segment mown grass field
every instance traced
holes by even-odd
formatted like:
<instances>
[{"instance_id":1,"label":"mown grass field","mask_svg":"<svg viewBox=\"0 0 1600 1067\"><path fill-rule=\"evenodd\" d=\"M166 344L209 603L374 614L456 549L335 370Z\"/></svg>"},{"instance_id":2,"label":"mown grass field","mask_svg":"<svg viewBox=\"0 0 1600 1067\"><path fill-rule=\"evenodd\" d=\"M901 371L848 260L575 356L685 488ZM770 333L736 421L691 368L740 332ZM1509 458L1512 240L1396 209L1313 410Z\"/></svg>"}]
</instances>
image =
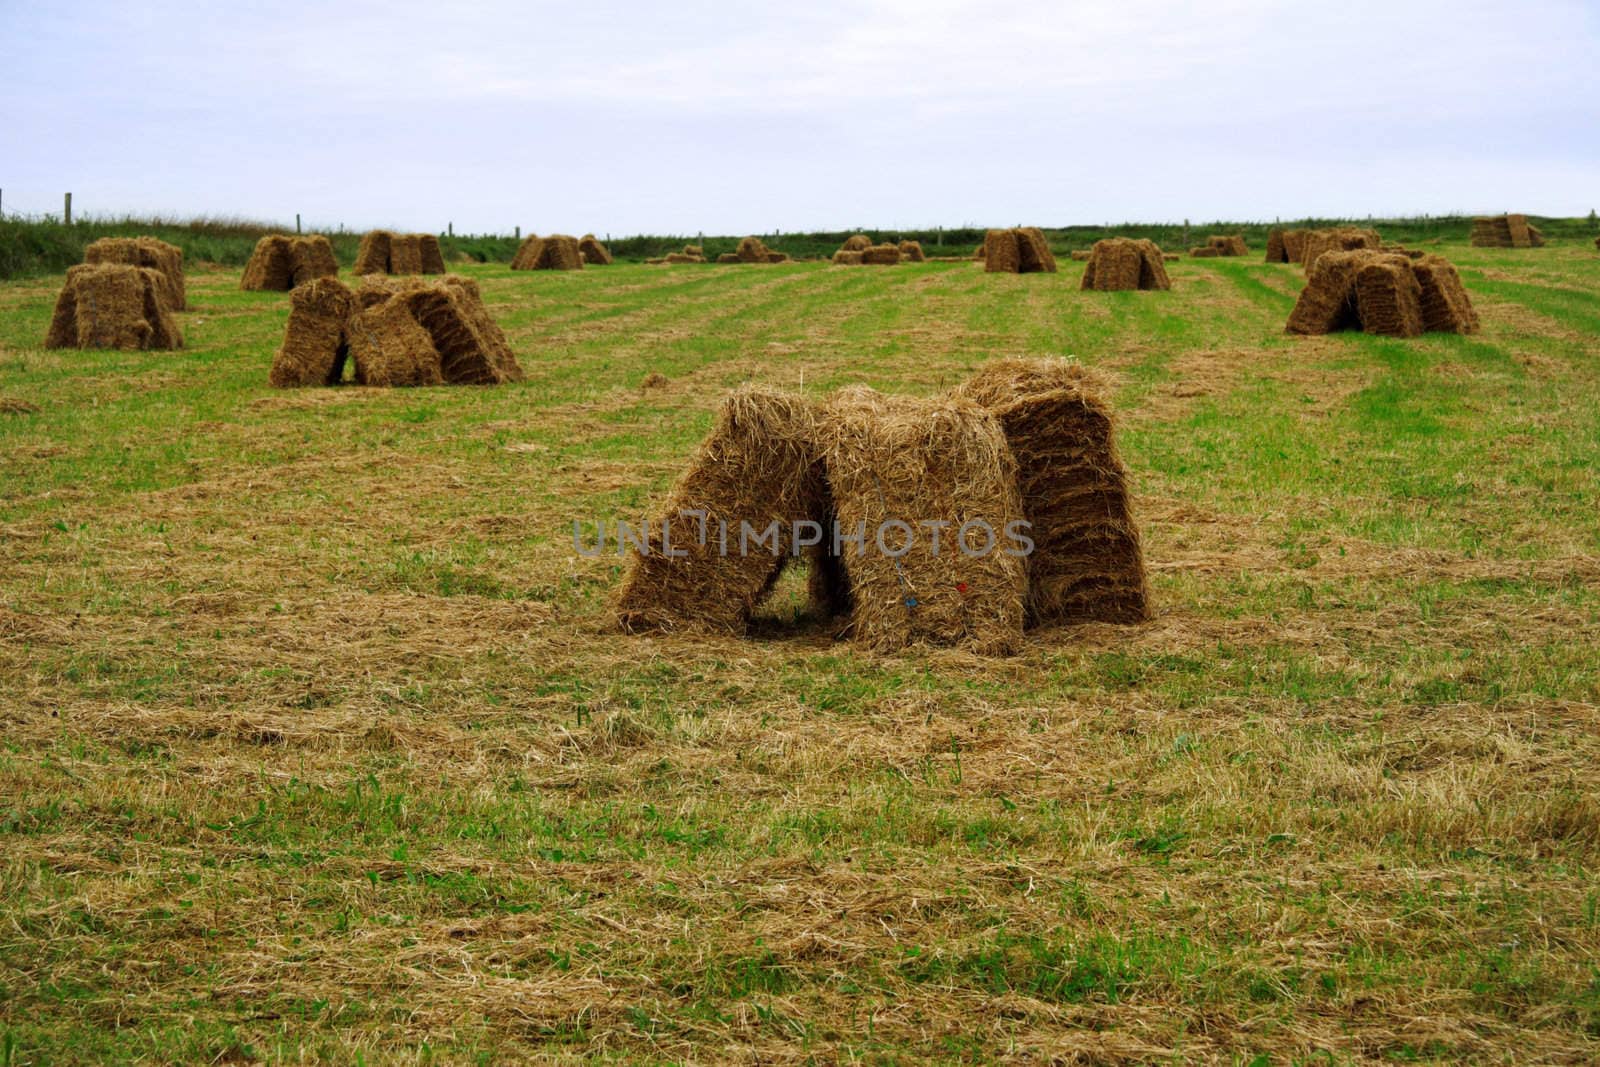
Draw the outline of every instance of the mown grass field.
<instances>
[{"instance_id":1,"label":"mown grass field","mask_svg":"<svg viewBox=\"0 0 1600 1067\"><path fill-rule=\"evenodd\" d=\"M1594 1061L1600 1043L1600 252L1575 241L1520 252L1449 246L1485 323L1479 336L1287 338L1281 331L1302 274L1251 260L1179 260L1171 293L1081 294L1076 263L1054 276L989 276L968 265L595 268L565 275L469 266L529 375L519 387L273 392L264 382L288 312L286 295L238 292L236 270L192 268L184 352L41 351L59 276L0 285L0 395L39 409L0 416L0 1062L501 1062L530 1057L658 1062ZM624 638L604 629L620 561L577 556L571 521L641 517L676 476L726 390L747 379L817 393L848 383L930 393L999 355L1075 355L1113 381L1159 615L1151 624L1037 631L1011 660L936 651L869 656L796 612L797 575L754 640Z\"/></svg>"}]
</instances>

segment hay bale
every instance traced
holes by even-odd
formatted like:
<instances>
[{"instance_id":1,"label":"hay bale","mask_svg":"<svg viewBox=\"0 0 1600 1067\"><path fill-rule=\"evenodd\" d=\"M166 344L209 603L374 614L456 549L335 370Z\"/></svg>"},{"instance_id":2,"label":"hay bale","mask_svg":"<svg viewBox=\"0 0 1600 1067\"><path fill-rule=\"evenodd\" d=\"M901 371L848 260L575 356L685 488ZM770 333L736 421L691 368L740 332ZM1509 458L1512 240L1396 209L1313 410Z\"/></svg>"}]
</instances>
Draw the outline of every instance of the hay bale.
<instances>
[{"instance_id":1,"label":"hay bale","mask_svg":"<svg viewBox=\"0 0 1600 1067\"><path fill-rule=\"evenodd\" d=\"M863 252L858 250L850 250L840 249L833 254L831 262L836 265L861 265L863 261Z\"/></svg>"},{"instance_id":2,"label":"hay bale","mask_svg":"<svg viewBox=\"0 0 1600 1067\"><path fill-rule=\"evenodd\" d=\"M837 392L824 406L818 429L827 482L840 529L847 534L864 530L864 552L845 542L836 560L849 591L851 636L872 648L891 651L915 642L960 646L986 655L1016 652L1022 637L1025 578L1021 557L1008 553L1008 534L1022 518L1016 465L998 419L973 401L957 397L886 397L862 386ZM946 522L936 551L927 522ZM965 528L972 553L962 551L957 533Z\"/></svg>"},{"instance_id":3,"label":"hay bale","mask_svg":"<svg viewBox=\"0 0 1600 1067\"><path fill-rule=\"evenodd\" d=\"M170 282L156 269L117 263L82 264L69 268L45 338L45 348L108 348L134 350L171 350L183 347L183 340L169 304Z\"/></svg>"},{"instance_id":4,"label":"hay bale","mask_svg":"<svg viewBox=\"0 0 1600 1067\"><path fill-rule=\"evenodd\" d=\"M1301 245L1301 261L1308 273L1316 258L1326 251L1349 251L1365 249L1374 250L1381 248L1381 239L1375 230L1352 227L1336 227L1305 231Z\"/></svg>"},{"instance_id":5,"label":"hay bale","mask_svg":"<svg viewBox=\"0 0 1600 1067\"><path fill-rule=\"evenodd\" d=\"M316 279L336 277L340 269L331 243L325 236L316 234L294 238L291 243L290 253L292 282L295 287Z\"/></svg>"},{"instance_id":6,"label":"hay bale","mask_svg":"<svg viewBox=\"0 0 1600 1067\"><path fill-rule=\"evenodd\" d=\"M240 286L244 291L288 291L294 287L292 280L294 271L289 237L281 235L269 235L259 239L243 271Z\"/></svg>"},{"instance_id":7,"label":"hay bale","mask_svg":"<svg viewBox=\"0 0 1600 1067\"><path fill-rule=\"evenodd\" d=\"M900 262L901 254L899 247L893 244L881 244L872 246L860 252L860 262L865 265L896 265Z\"/></svg>"},{"instance_id":8,"label":"hay bale","mask_svg":"<svg viewBox=\"0 0 1600 1067\"><path fill-rule=\"evenodd\" d=\"M790 255L786 253L769 250L767 254L767 263L774 264L786 263L791 261Z\"/></svg>"},{"instance_id":9,"label":"hay bale","mask_svg":"<svg viewBox=\"0 0 1600 1067\"><path fill-rule=\"evenodd\" d=\"M899 249L903 258L909 262L924 262L926 258L924 251L919 242L912 240L902 240L899 244Z\"/></svg>"},{"instance_id":10,"label":"hay bale","mask_svg":"<svg viewBox=\"0 0 1600 1067\"><path fill-rule=\"evenodd\" d=\"M1057 272L1057 264L1043 231L1037 227L1024 227L1016 230L1020 257L1019 272L1024 273L1044 272L1051 273Z\"/></svg>"},{"instance_id":11,"label":"hay bale","mask_svg":"<svg viewBox=\"0 0 1600 1067\"><path fill-rule=\"evenodd\" d=\"M1475 332L1480 328L1480 320L1454 266L1441 256L1426 254L1412 261L1412 268L1420 287L1422 327L1425 332L1451 332L1464 334Z\"/></svg>"},{"instance_id":12,"label":"hay bale","mask_svg":"<svg viewBox=\"0 0 1600 1067\"><path fill-rule=\"evenodd\" d=\"M372 230L363 236L353 270L356 275L377 274L390 274L392 232L384 230Z\"/></svg>"},{"instance_id":13,"label":"hay bale","mask_svg":"<svg viewBox=\"0 0 1600 1067\"><path fill-rule=\"evenodd\" d=\"M444 384L440 357L427 331L417 321L403 294L396 294L383 302L360 308L350 318L348 327L349 353L354 362L355 378L359 384L380 387L430 386Z\"/></svg>"},{"instance_id":14,"label":"hay bale","mask_svg":"<svg viewBox=\"0 0 1600 1067\"><path fill-rule=\"evenodd\" d=\"M1282 241L1285 258L1284 262L1295 264L1302 262L1307 231L1300 229L1291 229L1282 232Z\"/></svg>"},{"instance_id":15,"label":"hay bale","mask_svg":"<svg viewBox=\"0 0 1600 1067\"><path fill-rule=\"evenodd\" d=\"M1220 255L1219 251L1216 248L1208 246L1198 246L1190 249L1189 254L1191 258L1214 258Z\"/></svg>"},{"instance_id":16,"label":"hay bale","mask_svg":"<svg viewBox=\"0 0 1600 1067\"><path fill-rule=\"evenodd\" d=\"M1217 250L1215 255L1225 257L1242 256L1248 254L1248 248L1242 237L1237 235L1217 236L1207 237L1207 247Z\"/></svg>"},{"instance_id":17,"label":"hay bale","mask_svg":"<svg viewBox=\"0 0 1600 1067\"><path fill-rule=\"evenodd\" d=\"M521 244L511 263L511 270L581 270L585 262L579 239L567 235L552 235L542 238L530 234Z\"/></svg>"},{"instance_id":18,"label":"hay bale","mask_svg":"<svg viewBox=\"0 0 1600 1067\"><path fill-rule=\"evenodd\" d=\"M1178 253L1168 253L1164 252L1162 255L1162 259L1164 263L1169 262L1174 262L1180 259L1181 255Z\"/></svg>"},{"instance_id":19,"label":"hay bale","mask_svg":"<svg viewBox=\"0 0 1600 1067\"><path fill-rule=\"evenodd\" d=\"M740 264L742 261L737 253L730 252L719 254L716 261L719 264Z\"/></svg>"},{"instance_id":20,"label":"hay bale","mask_svg":"<svg viewBox=\"0 0 1600 1067\"><path fill-rule=\"evenodd\" d=\"M706 263L705 257L686 253L670 253L661 261L668 264L699 263Z\"/></svg>"},{"instance_id":21,"label":"hay bale","mask_svg":"<svg viewBox=\"0 0 1600 1067\"><path fill-rule=\"evenodd\" d=\"M1288 262L1283 236L1283 230L1276 228L1269 231L1266 249L1265 262L1272 263L1284 263Z\"/></svg>"},{"instance_id":22,"label":"hay bale","mask_svg":"<svg viewBox=\"0 0 1600 1067\"><path fill-rule=\"evenodd\" d=\"M421 274L443 274L447 272L438 238L432 234L421 234L417 236L420 245L421 263Z\"/></svg>"},{"instance_id":23,"label":"hay bale","mask_svg":"<svg viewBox=\"0 0 1600 1067\"><path fill-rule=\"evenodd\" d=\"M290 295L291 309L283 343L275 356L269 375L269 385L278 388L338 385L342 379L349 353L348 322L359 306L353 291L335 278L316 278L294 288Z\"/></svg>"},{"instance_id":24,"label":"hay bale","mask_svg":"<svg viewBox=\"0 0 1600 1067\"><path fill-rule=\"evenodd\" d=\"M651 523L644 552L632 552L611 611L623 631L703 631L743 634L756 607L767 596L787 562L796 556L795 525L799 520L823 521L826 510L824 481L816 450L817 407L804 397L745 385L725 400L712 430L668 496L659 519ZM740 536L745 528L758 536L775 522L778 530L771 548ZM680 513L704 512L705 526L697 516ZM724 552L722 530L729 532Z\"/></svg>"},{"instance_id":25,"label":"hay bale","mask_svg":"<svg viewBox=\"0 0 1600 1067\"><path fill-rule=\"evenodd\" d=\"M579 239L579 249L586 263L592 265L609 265L613 264L613 259L607 248L592 234L587 234Z\"/></svg>"},{"instance_id":26,"label":"hay bale","mask_svg":"<svg viewBox=\"0 0 1600 1067\"><path fill-rule=\"evenodd\" d=\"M863 251L872 247L873 243L870 238L863 234L855 234L845 240L840 247L840 251Z\"/></svg>"},{"instance_id":27,"label":"hay bale","mask_svg":"<svg viewBox=\"0 0 1600 1067\"><path fill-rule=\"evenodd\" d=\"M704 259L704 254L702 246L696 245L685 245L682 255L689 257Z\"/></svg>"},{"instance_id":28,"label":"hay bale","mask_svg":"<svg viewBox=\"0 0 1600 1067\"><path fill-rule=\"evenodd\" d=\"M769 260L769 251L759 238L752 236L746 236L739 241L735 254L740 262L766 264Z\"/></svg>"},{"instance_id":29,"label":"hay bale","mask_svg":"<svg viewBox=\"0 0 1600 1067\"><path fill-rule=\"evenodd\" d=\"M396 275L419 275L423 273L423 259L420 234L395 234L390 237L389 273Z\"/></svg>"},{"instance_id":30,"label":"hay bale","mask_svg":"<svg viewBox=\"0 0 1600 1067\"><path fill-rule=\"evenodd\" d=\"M1085 270L1080 287L1085 290L1108 291L1137 290L1170 290L1171 284L1160 249L1151 241L1142 239L1110 238L1096 242Z\"/></svg>"},{"instance_id":31,"label":"hay bale","mask_svg":"<svg viewBox=\"0 0 1600 1067\"><path fill-rule=\"evenodd\" d=\"M1021 259L1018 230L988 230L983 245L985 268L986 272L1020 273Z\"/></svg>"},{"instance_id":32,"label":"hay bale","mask_svg":"<svg viewBox=\"0 0 1600 1067\"><path fill-rule=\"evenodd\" d=\"M1370 333L1404 337L1418 336L1422 331L1421 289L1409 258L1368 249L1323 251L1312 265L1306 287L1302 291L1286 325L1287 332L1298 334L1323 334L1340 330L1364 330Z\"/></svg>"},{"instance_id":33,"label":"hay bale","mask_svg":"<svg viewBox=\"0 0 1600 1067\"><path fill-rule=\"evenodd\" d=\"M1081 250L1073 250L1069 253L1071 260L1079 262L1087 262L1091 257L1092 253L1092 249L1083 249Z\"/></svg>"},{"instance_id":34,"label":"hay bale","mask_svg":"<svg viewBox=\"0 0 1600 1067\"><path fill-rule=\"evenodd\" d=\"M397 295L394 299L404 302L416 323L427 332L439 361L439 375L444 383L468 385L500 384L524 380L524 375L501 330L488 314L476 283L468 279L451 277L442 283L414 289Z\"/></svg>"},{"instance_id":35,"label":"hay bale","mask_svg":"<svg viewBox=\"0 0 1600 1067\"><path fill-rule=\"evenodd\" d=\"M1080 365L1061 359L1009 359L990 362L954 391L984 407L998 418L1017 464L1021 505L1036 547L1025 559L1027 621L1031 626L1086 621L1133 623L1150 618L1149 593L1139 532L1132 513L1127 474L1116 447L1114 419L1098 382Z\"/></svg>"},{"instance_id":36,"label":"hay bale","mask_svg":"<svg viewBox=\"0 0 1600 1067\"><path fill-rule=\"evenodd\" d=\"M149 236L140 236L131 238L102 238L90 243L85 250L84 263L89 264L123 264L156 270L162 277L161 289L170 311L186 310L186 287L182 248Z\"/></svg>"}]
</instances>

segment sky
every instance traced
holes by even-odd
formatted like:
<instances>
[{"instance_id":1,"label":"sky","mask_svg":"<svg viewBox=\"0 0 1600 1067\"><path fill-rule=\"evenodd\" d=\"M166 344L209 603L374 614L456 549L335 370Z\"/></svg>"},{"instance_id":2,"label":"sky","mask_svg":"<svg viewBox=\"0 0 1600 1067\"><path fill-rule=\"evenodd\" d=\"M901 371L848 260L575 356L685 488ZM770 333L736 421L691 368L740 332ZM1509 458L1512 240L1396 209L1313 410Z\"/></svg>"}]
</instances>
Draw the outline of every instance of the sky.
<instances>
[{"instance_id":1,"label":"sky","mask_svg":"<svg viewBox=\"0 0 1600 1067\"><path fill-rule=\"evenodd\" d=\"M1008 0L816 0L810 4L572 1L248 3L0 0L0 211L56 214L70 189L76 214L239 217L329 227L496 233L731 234L827 230L1280 219L1517 211L1570 217L1600 205L1600 0L1354 0L1336 5L1262 0L1055 2Z\"/></svg>"}]
</instances>

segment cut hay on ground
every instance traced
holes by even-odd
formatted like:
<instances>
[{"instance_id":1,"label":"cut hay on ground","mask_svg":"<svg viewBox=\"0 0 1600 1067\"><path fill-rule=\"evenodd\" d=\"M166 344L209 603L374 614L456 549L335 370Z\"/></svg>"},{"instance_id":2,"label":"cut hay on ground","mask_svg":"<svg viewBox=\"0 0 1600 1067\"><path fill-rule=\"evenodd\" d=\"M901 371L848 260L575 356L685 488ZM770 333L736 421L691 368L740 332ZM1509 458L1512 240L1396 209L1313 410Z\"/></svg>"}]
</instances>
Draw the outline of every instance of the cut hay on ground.
<instances>
[{"instance_id":1,"label":"cut hay on ground","mask_svg":"<svg viewBox=\"0 0 1600 1067\"><path fill-rule=\"evenodd\" d=\"M275 358L268 382L276 387L336 385L342 380L347 359L353 359L355 382L367 385L496 384L523 380L524 375L501 331L488 314L475 281L451 275L436 283L417 279L387 279L369 274L355 293L334 279L318 279L296 288L291 295L291 313L283 344Z\"/></svg>"},{"instance_id":2,"label":"cut hay on ground","mask_svg":"<svg viewBox=\"0 0 1600 1067\"><path fill-rule=\"evenodd\" d=\"M743 634L754 611L770 591L783 567L796 555L795 524L801 520L824 521L826 509L822 475L816 451L816 405L799 396L747 386L735 391L723 404L715 426L670 494L661 515L651 523L644 552L633 551L612 608L617 622L624 631L704 631ZM744 528L760 534L776 521L778 529L774 550L740 539Z\"/></svg>"},{"instance_id":3,"label":"cut hay on ground","mask_svg":"<svg viewBox=\"0 0 1600 1067\"><path fill-rule=\"evenodd\" d=\"M1543 246L1544 240L1541 231L1527 222L1527 216L1519 213L1499 216L1474 218L1470 243L1475 247L1506 248L1527 248Z\"/></svg>"},{"instance_id":4,"label":"cut hay on ground","mask_svg":"<svg viewBox=\"0 0 1600 1067\"><path fill-rule=\"evenodd\" d=\"M248 291L288 291L313 279L338 276L338 265L331 243L322 235L295 236L271 235L260 239L244 269L241 280L241 289Z\"/></svg>"},{"instance_id":5,"label":"cut hay on ground","mask_svg":"<svg viewBox=\"0 0 1600 1067\"><path fill-rule=\"evenodd\" d=\"M581 270L585 263L579 239L566 235L552 235L541 238L535 235L531 235L522 242L509 267L513 270Z\"/></svg>"},{"instance_id":6,"label":"cut hay on ground","mask_svg":"<svg viewBox=\"0 0 1600 1067\"><path fill-rule=\"evenodd\" d=\"M354 271L355 275L380 274L406 275L441 274L446 270L437 236L430 234L398 234L384 230L373 230L364 235L358 253Z\"/></svg>"},{"instance_id":7,"label":"cut hay on ground","mask_svg":"<svg viewBox=\"0 0 1600 1067\"><path fill-rule=\"evenodd\" d=\"M1131 511L1126 471L1116 448L1113 417L1098 384L1081 365L1060 359L992 361L954 391L991 411L1000 421L1017 465L1021 505L1036 547L1026 560L1028 620L1031 626L1082 621L1134 623L1150 617L1149 595L1139 533Z\"/></svg>"},{"instance_id":8,"label":"cut hay on ground","mask_svg":"<svg viewBox=\"0 0 1600 1067\"><path fill-rule=\"evenodd\" d=\"M114 263L80 265L69 268L45 338L45 348L106 348L136 350L168 350L182 348L183 338L167 302L170 289L168 278L155 269Z\"/></svg>"},{"instance_id":9,"label":"cut hay on ground","mask_svg":"<svg viewBox=\"0 0 1600 1067\"><path fill-rule=\"evenodd\" d=\"M1317 257L1327 251L1377 250L1381 248L1381 239L1375 230L1355 227L1335 227L1303 231L1299 262L1305 267L1308 274Z\"/></svg>"},{"instance_id":10,"label":"cut hay on ground","mask_svg":"<svg viewBox=\"0 0 1600 1067\"><path fill-rule=\"evenodd\" d=\"M961 647L981 654L1002 655L1016 652L1022 640L1025 576L1021 557L1008 553L1007 531L1022 517L1015 462L998 419L974 402L963 398L890 397L860 386L839 391L825 404L819 430L828 486L841 531L865 531L865 552L845 543L839 559L850 595L850 636L875 650L890 651L918 642ZM945 522L937 550L925 523ZM969 552L962 550L958 532L967 528ZM992 544L983 530L993 530Z\"/></svg>"},{"instance_id":11,"label":"cut hay on ground","mask_svg":"<svg viewBox=\"0 0 1600 1067\"><path fill-rule=\"evenodd\" d=\"M1343 330L1358 330L1386 336L1415 337L1426 331L1468 333L1478 329L1478 318L1453 266L1437 255L1420 259L1369 249L1327 251L1319 254L1288 321L1286 331L1297 334L1322 334Z\"/></svg>"},{"instance_id":12,"label":"cut hay on ground","mask_svg":"<svg viewBox=\"0 0 1600 1067\"><path fill-rule=\"evenodd\" d=\"M1005 230L988 230L981 248L987 273L1015 273L1056 272L1057 264L1042 230L1036 227L1024 227Z\"/></svg>"},{"instance_id":13,"label":"cut hay on ground","mask_svg":"<svg viewBox=\"0 0 1600 1067\"><path fill-rule=\"evenodd\" d=\"M1111 238L1096 242L1082 278L1081 288L1085 290L1110 291L1131 290L1169 290L1171 285L1161 250L1151 241L1145 239Z\"/></svg>"},{"instance_id":14,"label":"cut hay on ground","mask_svg":"<svg viewBox=\"0 0 1600 1067\"><path fill-rule=\"evenodd\" d=\"M924 262L926 258L923 248L919 242L912 240L902 240L899 244L899 249L903 258L908 262Z\"/></svg>"},{"instance_id":15,"label":"cut hay on ground","mask_svg":"<svg viewBox=\"0 0 1600 1067\"><path fill-rule=\"evenodd\" d=\"M586 234L579 239L579 250L586 264L596 266L613 265L613 258L608 249L592 234Z\"/></svg>"},{"instance_id":16,"label":"cut hay on ground","mask_svg":"<svg viewBox=\"0 0 1600 1067\"><path fill-rule=\"evenodd\" d=\"M170 311L182 311L186 309L186 289L182 248L149 236L141 236L130 238L112 237L98 239L85 247L84 264L120 264L154 269L163 277L163 293Z\"/></svg>"}]
</instances>

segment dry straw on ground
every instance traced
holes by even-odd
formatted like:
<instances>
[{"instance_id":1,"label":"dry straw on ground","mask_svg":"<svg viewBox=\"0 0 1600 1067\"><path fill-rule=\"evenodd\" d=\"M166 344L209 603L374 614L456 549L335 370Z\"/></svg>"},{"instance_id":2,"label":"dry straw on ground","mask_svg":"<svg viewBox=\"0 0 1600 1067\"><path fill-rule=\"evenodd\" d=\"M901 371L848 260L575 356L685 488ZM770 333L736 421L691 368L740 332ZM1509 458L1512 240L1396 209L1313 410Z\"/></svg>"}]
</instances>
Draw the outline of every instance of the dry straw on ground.
<instances>
[{"instance_id":1,"label":"dry straw on ground","mask_svg":"<svg viewBox=\"0 0 1600 1067\"><path fill-rule=\"evenodd\" d=\"M169 350L183 347L182 336L167 302L170 286L165 276L155 269L122 264L82 264L69 268L45 338L45 348L108 348L138 350Z\"/></svg>"},{"instance_id":2,"label":"dry straw on ground","mask_svg":"<svg viewBox=\"0 0 1600 1067\"><path fill-rule=\"evenodd\" d=\"M1082 278L1081 288L1085 290L1169 290L1171 286L1162 252L1154 242L1142 239L1110 238L1096 242Z\"/></svg>"},{"instance_id":3,"label":"dry straw on ground","mask_svg":"<svg viewBox=\"0 0 1600 1067\"><path fill-rule=\"evenodd\" d=\"M747 386L735 391L722 405L716 424L669 495L661 518L651 523L645 552L633 552L613 606L619 626L630 632L702 630L742 634L757 606L766 598L784 565L794 556L793 524L802 519L823 520L825 510L823 485L816 447L816 406L797 395ZM758 533L775 521L780 525L777 552L739 542L744 524Z\"/></svg>"},{"instance_id":4,"label":"dry straw on ground","mask_svg":"<svg viewBox=\"0 0 1600 1067\"><path fill-rule=\"evenodd\" d=\"M363 236L353 273L358 275L377 274L412 275L423 274L443 274L446 270L437 236L430 234L398 234L384 230L374 230Z\"/></svg>"},{"instance_id":5,"label":"dry straw on ground","mask_svg":"<svg viewBox=\"0 0 1600 1067\"><path fill-rule=\"evenodd\" d=\"M1528 222L1525 214L1509 214L1499 216L1474 218L1471 235L1471 244L1476 247L1507 248L1524 248L1539 247L1544 244L1543 234Z\"/></svg>"},{"instance_id":6,"label":"dry straw on ground","mask_svg":"<svg viewBox=\"0 0 1600 1067\"><path fill-rule=\"evenodd\" d=\"M270 235L260 239L244 269L241 280L241 289L249 291L288 291L313 279L337 277L338 265L331 243L322 235L295 236L283 235Z\"/></svg>"},{"instance_id":7,"label":"dry straw on ground","mask_svg":"<svg viewBox=\"0 0 1600 1067\"><path fill-rule=\"evenodd\" d=\"M295 289L291 295L291 316L268 379L276 387L340 384L347 360L353 359L355 382L366 385L497 384L522 380L523 374L504 336L483 305L476 282L453 275L435 283L416 279L389 281L374 275L366 278L360 291L354 293L336 279L317 279Z\"/></svg>"},{"instance_id":8,"label":"dry straw on ground","mask_svg":"<svg viewBox=\"0 0 1600 1067\"><path fill-rule=\"evenodd\" d=\"M586 264L579 239L566 235L551 235L543 238L531 234L520 246L510 265L511 270L579 270Z\"/></svg>"},{"instance_id":9,"label":"dry straw on ground","mask_svg":"<svg viewBox=\"0 0 1600 1067\"><path fill-rule=\"evenodd\" d=\"M1081 621L1138 622L1150 617L1148 587L1139 532L1132 514L1127 474L1116 447L1113 417L1101 384L1082 365L1059 359L992 361L954 391L991 411L999 420L1017 464L1021 503L1036 548L1027 558L1027 618L1034 625Z\"/></svg>"},{"instance_id":10,"label":"dry straw on ground","mask_svg":"<svg viewBox=\"0 0 1600 1067\"><path fill-rule=\"evenodd\" d=\"M120 264L148 268L158 271L163 279L164 296L170 311L183 311L187 308L182 248L149 236L131 238L108 237L96 240L86 247L84 258L85 264Z\"/></svg>"},{"instance_id":11,"label":"dry straw on ground","mask_svg":"<svg viewBox=\"0 0 1600 1067\"><path fill-rule=\"evenodd\" d=\"M1453 266L1439 256L1413 260L1408 256L1367 249L1327 251L1319 254L1287 323L1287 333L1320 334L1343 330L1358 330L1387 336L1414 337L1426 331L1469 333L1478 329L1478 318Z\"/></svg>"},{"instance_id":12,"label":"dry straw on ground","mask_svg":"<svg viewBox=\"0 0 1600 1067\"><path fill-rule=\"evenodd\" d=\"M606 247L592 233L583 235L579 240L579 249L583 262L587 265L601 266L613 264L613 258Z\"/></svg>"}]
</instances>

